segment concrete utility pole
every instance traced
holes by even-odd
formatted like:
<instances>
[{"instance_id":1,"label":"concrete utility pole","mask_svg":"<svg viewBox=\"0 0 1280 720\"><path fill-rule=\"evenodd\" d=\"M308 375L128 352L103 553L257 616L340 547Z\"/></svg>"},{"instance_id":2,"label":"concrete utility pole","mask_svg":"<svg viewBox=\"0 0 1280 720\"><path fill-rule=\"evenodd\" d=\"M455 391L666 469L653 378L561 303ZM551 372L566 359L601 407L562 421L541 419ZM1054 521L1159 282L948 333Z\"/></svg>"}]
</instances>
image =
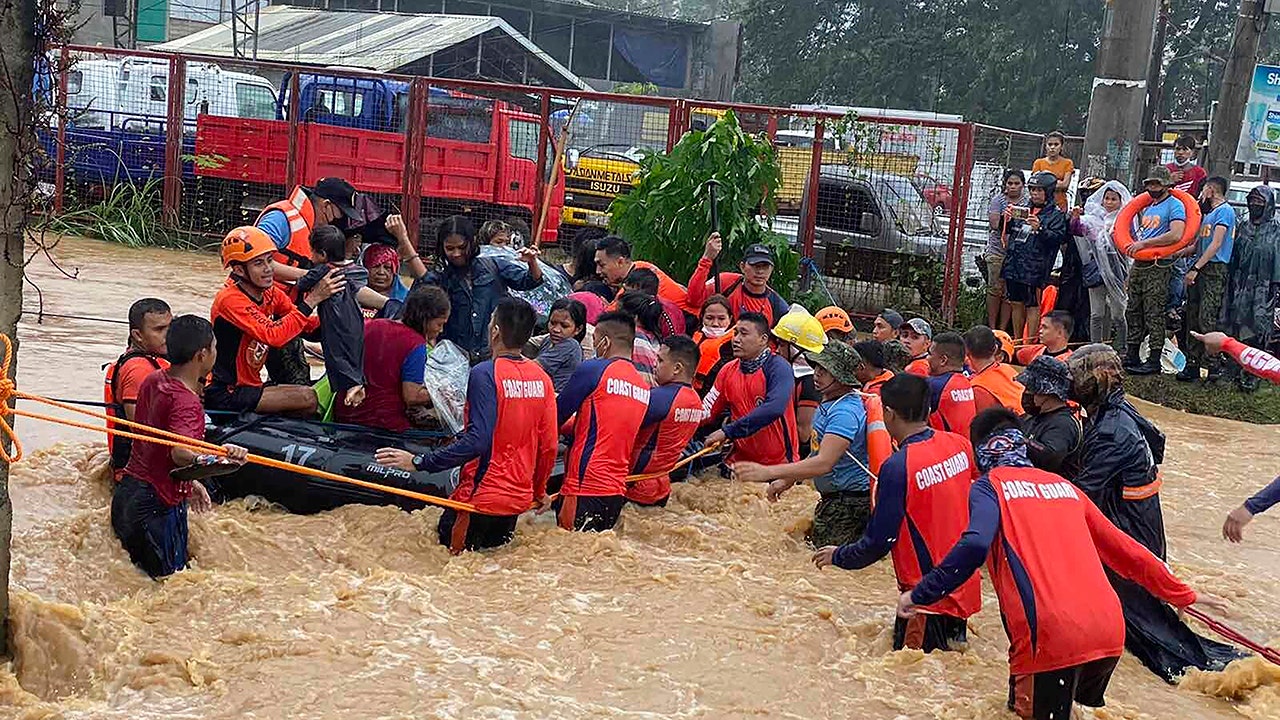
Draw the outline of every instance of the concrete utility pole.
<instances>
[{"instance_id":1,"label":"concrete utility pole","mask_svg":"<svg viewBox=\"0 0 1280 720\"><path fill-rule=\"evenodd\" d=\"M1108 3L1105 13L1086 129L1083 167L1085 176L1116 179L1132 187L1147 96L1147 80L1160 0L1125 0Z\"/></svg>"},{"instance_id":2,"label":"concrete utility pole","mask_svg":"<svg viewBox=\"0 0 1280 720\"><path fill-rule=\"evenodd\" d=\"M1261 32L1266 23L1262 0L1242 0L1237 18L1231 49L1224 71L1210 133L1210 140L1205 165L1209 176L1219 175L1229 178L1233 175L1233 166L1251 86L1253 71L1257 58Z\"/></svg>"},{"instance_id":3,"label":"concrete utility pole","mask_svg":"<svg viewBox=\"0 0 1280 720\"><path fill-rule=\"evenodd\" d=\"M17 0L0 4L0 47L6 49L0 55L0 248L0 331L13 339L13 353L17 354L16 328L22 305L24 243L29 207L30 156L36 152L30 89L33 83L36 33L36 0ZM10 552L13 511L8 490L9 464L0 461L0 653L5 653L8 634ZM16 357L10 361L11 379L17 375Z\"/></svg>"}]
</instances>

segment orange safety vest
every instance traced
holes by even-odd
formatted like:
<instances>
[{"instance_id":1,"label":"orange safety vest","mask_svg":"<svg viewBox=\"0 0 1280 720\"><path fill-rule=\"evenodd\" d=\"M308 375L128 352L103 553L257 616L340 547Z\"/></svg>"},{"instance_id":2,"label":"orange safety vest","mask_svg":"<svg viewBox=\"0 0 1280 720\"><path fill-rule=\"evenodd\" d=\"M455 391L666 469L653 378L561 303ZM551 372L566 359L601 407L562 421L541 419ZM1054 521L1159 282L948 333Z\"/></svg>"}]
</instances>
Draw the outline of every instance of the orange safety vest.
<instances>
[{"instance_id":1,"label":"orange safety vest","mask_svg":"<svg viewBox=\"0 0 1280 720\"><path fill-rule=\"evenodd\" d=\"M302 186L297 186L287 199L266 206L255 222L259 222L269 211L276 210L284 212L288 221L291 235L288 245L275 255L276 262L295 267L309 268L311 264L311 250L309 239L315 224L315 210L313 205Z\"/></svg>"},{"instance_id":2,"label":"orange safety vest","mask_svg":"<svg viewBox=\"0 0 1280 720\"><path fill-rule=\"evenodd\" d=\"M1023 411L1021 403L1024 388L1016 379L1017 372L1004 363L997 362L981 371L974 373L970 378L971 385L976 388L981 388L991 393L1000 404L1020 415Z\"/></svg>"}]
</instances>

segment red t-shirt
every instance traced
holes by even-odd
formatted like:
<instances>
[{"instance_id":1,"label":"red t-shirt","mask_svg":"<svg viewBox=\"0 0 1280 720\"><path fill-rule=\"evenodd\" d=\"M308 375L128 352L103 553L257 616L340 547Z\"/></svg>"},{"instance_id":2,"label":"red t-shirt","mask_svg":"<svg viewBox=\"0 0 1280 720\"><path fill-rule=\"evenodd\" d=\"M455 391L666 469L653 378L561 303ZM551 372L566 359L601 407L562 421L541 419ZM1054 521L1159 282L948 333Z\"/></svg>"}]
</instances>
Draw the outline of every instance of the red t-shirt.
<instances>
[{"instance_id":1,"label":"red t-shirt","mask_svg":"<svg viewBox=\"0 0 1280 720\"><path fill-rule=\"evenodd\" d=\"M411 362L410 358L419 355L425 358L425 353L415 353L426 344L423 336L400 322L384 319L376 319L365 323L363 364L365 375L366 400L357 406L348 406L340 401L335 401L335 417L339 422L356 424L399 432L411 429L401 387L405 379L406 363ZM412 370L414 381L421 381L424 362L418 362Z\"/></svg>"},{"instance_id":2,"label":"red t-shirt","mask_svg":"<svg viewBox=\"0 0 1280 720\"><path fill-rule=\"evenodd\" d=\"M628 499L638 503L653 504L668 496L671 489L669 471L680 459L683 452L696 433L704 417L702 400L690 386L682 383L672 383L651 389L649 404L631 460L631 469L634 474L645 475L664 472L661 476L638 481L629 485L626 494Z\"/></svg>"},{"instance_id":3,"label":"red t-shirt","mask_svg":"<svg viewBox=\"0 0 1280 720\"><path fill-rule=\"evenodd\" d=\"M198 440L204 440L205 416L200 397L180 380L164 371L150 374L143 382L139 390L134 421ZM184 501L191 489L190 483L174 481L169 474L176 466L171 457L171 447L139 440L134 442L125 473L153 486L159 499L167 505L175 506Z\"/></svg>"}]
</instances>

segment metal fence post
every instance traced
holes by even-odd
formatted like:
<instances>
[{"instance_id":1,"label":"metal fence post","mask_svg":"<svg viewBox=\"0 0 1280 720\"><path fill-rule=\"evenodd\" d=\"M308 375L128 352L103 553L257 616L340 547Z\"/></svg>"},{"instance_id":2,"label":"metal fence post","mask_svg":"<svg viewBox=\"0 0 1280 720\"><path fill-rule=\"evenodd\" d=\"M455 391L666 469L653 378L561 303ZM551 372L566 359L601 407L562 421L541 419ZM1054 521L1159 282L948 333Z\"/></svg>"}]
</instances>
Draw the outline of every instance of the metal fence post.
<instances>
[{"instance_id":1,"label":"metal fence post","mask_svg":"<svg viewBox=\"0 0 1280 720\"><path fill-rule=\"evenodd\" d=\"M428 80L424 78L415 78L410 85L409 108L405 131L405 156L402 174L402 194L401 213L409 238L419 238L421 208L422 170L427 130L426 125L426 100L429 93Z\"/></svg>"},{"instance_id":2,"label":"metal fence post","mask_svg":"<svg viewBox=\"0 0 1280 720\"><path fill-rule=\"evenodd\" d=\"M68 48L64 46L60 51L58 84L59 88L55 102L55 119L58 124L56 136L56 155L54 205L54 214L60 214L64 208L65 182L66 136L68 79L70 60L70 53Z\"/></svg>"},{"instance_id":3,"label":"metal fence post","mask_svg":"<svg viewBox=\"0 0 1280 720\"><path fill-rule=\"evenodd\" d=\"M956 320L960 282L963 272L966 213L973 162L974 129L972 123L965 123L958 129L954 173L952 187L952 207L950 213L943 287L942 307L943 321L950 325Z\"/></svg>"},{"instance_id":4,"label":"metal fence post","mask_svg":"<svg viewBox=\"0 0 1280 720\"><path fill-rule=\"evenodd\" d=\"M288 152L286 160L285 183L285 194L292 192L293 186L302 184L301 175L302 164L299 160L300 145L299 140L300 123L299 122L300 105L299 92L299 72L295 69L290 73L289 84L289 100L287 108L287 118L289 126L288 135Z\"/></svg>"},{"instance_id":5,"label":"metal fence post","mask_svg":"<svg viewBox=\"0 0 1280 720\"><path fill-rule=\"evenodd\" d=\"M162 222L171 227L178 227L181 202L183 170L182 148L184 132L184 110L186 62L184 58L176 56L170 59L165 147L165 159L162 195Z\"/></svg>"},{"instance_id":6,"label":"metal fence post","mask_svg":"<svg viewBox=\"0 0 1280 720\"><path fill-rule=\"evenodd\" d=\"M799 234L803 241L803 257L813 260L816 229L817 198L823 154L825 120L819 119L815 125L809 174L801 204L805 211ZM800 284L801 290L807 290L811 281L810 265L806 262L802 268Z\"/></svg>"}]
</instances>

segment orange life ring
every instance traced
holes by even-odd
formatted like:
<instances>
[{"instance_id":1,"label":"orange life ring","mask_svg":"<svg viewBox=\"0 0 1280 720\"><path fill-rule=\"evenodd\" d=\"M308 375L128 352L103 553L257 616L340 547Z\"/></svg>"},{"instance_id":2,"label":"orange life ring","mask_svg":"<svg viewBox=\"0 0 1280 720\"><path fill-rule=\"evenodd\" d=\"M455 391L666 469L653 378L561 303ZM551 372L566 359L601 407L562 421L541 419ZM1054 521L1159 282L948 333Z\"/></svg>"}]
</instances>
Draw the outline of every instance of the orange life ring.
<instances>
[{"instance_id":1,"label":"orange life ring","mask_svg":"<svg viewBox=\"0 0 1280 720\"><path fill-rule=\"evenodd\" d=\"M1131 256L1137 260L1150 261L1168 257L1192 244L1197 239L1202 217L1202 213L1198 203L1188 192L1171 188L1170 194L1182 204L1186 215L1185 226L1182 236L1176 243L1165 246L1144 249ZM1134 218L1153 202L1149 193L1143 192L1136 196L1120 210L1114 226L1113 241L1118 250L1124 255L1129 256L1129 249L1134 243L1133 228Z\"/></svg>"}]
</instances>

